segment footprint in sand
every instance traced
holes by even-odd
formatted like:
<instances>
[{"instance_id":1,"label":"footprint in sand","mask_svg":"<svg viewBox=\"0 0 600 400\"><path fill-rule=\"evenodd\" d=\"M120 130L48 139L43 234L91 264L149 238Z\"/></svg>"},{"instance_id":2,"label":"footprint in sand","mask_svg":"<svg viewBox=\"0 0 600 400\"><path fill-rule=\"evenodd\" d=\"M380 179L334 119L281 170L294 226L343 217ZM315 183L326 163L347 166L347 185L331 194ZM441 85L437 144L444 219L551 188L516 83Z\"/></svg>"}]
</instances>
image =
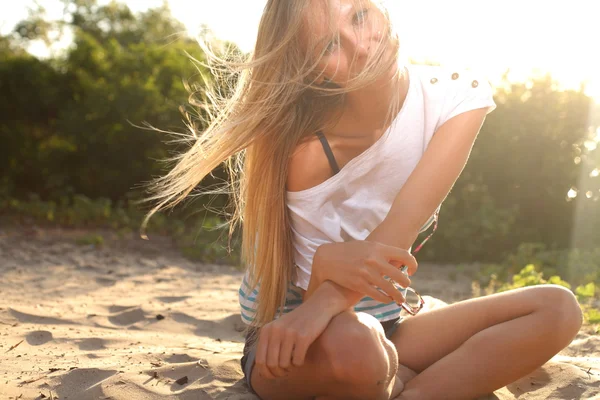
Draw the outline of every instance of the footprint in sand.
<instances>
[{"instance_id":1,"label":"footprint in sand","mask_svg":"<svg viewBox=\"0 0 600 400\"><path fill-rule=\"evenodd\" d=\"M113 279L100 277L95 279L96 283L97 283L102 286L111 286L115 285L117 281Z\"/></svg>"},{"instance_id":2,"label":"footprint in sand","mask_svg":"<svg viewBox=\"0 0 600 400\"><path fill-rule=\"evenodd\" d=\"M241 332L245 331L245 327L241 321L240 313L231 314L231 315L220 320L208 320L198 319L185 313L177 312L170 313L170 318L173 322L189 325L194 327L194 334L198 336L204 336L216 338L229 341L240 341L242 338Z\"/></svg>"},{"instance_id":3,"label":"footprint in sand","mask_svg":"<svg viewBox=\"0 0 600 400\"><path fill-rule=\"evenodd\" d=\"M199 319L182 312L172 312L170 315L171 320L178 323L189 325L195 328L198 334L203 335L207 332L214 330L217 325L215 321Z\"/></svg>"},{"instance_id":4,"label":"footprint in sand","mask_svg":"<svg viewBox=\"0 0 600 400\"><path fill-rule=\"evenodd\" d=\"M106 349L106 341L102 339L98 338L86 338L88 339L83 339L75 341L76 343L79 347L79 349L84 351L101 350Z\"/></svg>"},{"instance_id":5,"label":"footprint in sand","mask_svg":"<svg viewBox=\"0 0 600 400\"><path fill-rule=\"evenodd\" d=\"M20 322L24 323L28 323L44 325L53 325L76 324L74 321L42 316L40 316L19 311L15 309L9 308L10 314Z\"/></svg>"},{"instance_id":6,"label":"footprint in sand","mask_svg":"<svg viewBox=\"0 0 600 400\"><path fill-rule=\"evenodd\" d=\"M198 362L199 360L198 358L192 357L187 354L173 354L167 357L163 357L163 361L170 364L177 364L194 362Z\"/></svg>"},{"instance_id":7,"label":"footprint in sand","mask_svg":"<svg viewBox=\"0 0 600 400\"><path fill-rule=\"evenodd\" d=\"M87 264L83 263L85 264L81 264L78 268L79 271L92 272L102 272L101 267L95 266L96 265Z\"/></svg>"},{"instance_id":8,"label":"footprint in sand","mask_svg":"<svg viewBox=\"0 0 600 400\"><path fill-rule=\"evenodd\" d=\"M114 313L118 313L124 311L129 310L135 307L136 306L126 306L112 305L108 307L108 312L112 314Z\"/></svg>"},{"instance_id":9,"label":"footprint in sand","mask_svg":"<svg viewBox=\"0 0 600 400\"><path fill-rule=\"evenodd\" d=\"M221 323L228 327L231 327L234 331L239 332L244 332L246 328L246 326L241 320L241 315L240 313L236 313L224 318L221 322Z\"/></svg>"},{"instance_id":10,"label":"footprint in sand","mask_svg":"<svg viewBox=\"0 0 600 400\"><path fill-rule=\"evenodd\" d=\"M83 368L79 369L75 369L59 377L60 383L56 388L56 393L60 399L78 399L82 400L93 399L100 399L105 398L101 384L107 381L118 373L114 370L103 370L95 368Z\"/></svg>"},{"instance_id":11,"label":"footprint in sand","mask_svg":"<svg viewBox=\"0 0 600 400\"><path fill-rule=\"evenodd\" d=\"M131 325L146 319L145 315L143 311L140 307L136 307L125 311L123 311L108 317L108 319L112 324L117 325L124 326Z\"/></svg>"},{"instance_id":12,"label":"footprint in sand","mask_svg":"<svg viewBox=\"0 0 600 400\"><path fill-rule=\"evenodd\" d=\"M573 365L557 362L550 361L530 374L508 385L499 392L506 390L517 398L524 397L533 392L537 392L538 398L571 399L588 399L597 398L599 382L590 381L590 376L582 369Z\"/></svg>"},{"instance_id":13,"label":"footprint in sand","mask_svg":"<svg viewBox=\"0 0 600 400\"><path fill-rule=\"evenodd\" d=\"M192 296L164 296L162 297L157 297L156 299L164 303L171 303L180 302L185 300L191 297Z\"/></svg>"},{"instance_id":14,"label":"footprint in sand","mask_svg":"<svg viewBox=\"0 0 600 400\"><path fill-rule=\"evenodd\" d=\"M584 334L579 334L575 340L571 343L569 347L563 350L560 354L575 357L581 356L583 354L592 354L595 350L600 348L600 337L595 336L591 336Z\"/></svg>"},{"instance_id":15,"label":"footprint in sand","mask_svg":"<svg viewBox=\"0 0 600 400\"><path fill-rule=\"evenodd\" d=\"M143 372L153 377L155 373L161 378L167 378L171 380L176 381L186 376L188 380L181 384L176 382L172 382L171 391L178 391L194 382L209 376L211 372L206 361L202 360L203 361L196 361L165 365L161 367L149 370Z\"/></svg>"},{"instance_id":16,"label":"footprint in sand","mask_svg":"<svg viewBox=\"0 0 600 400\"><path fill-rule=\"evenodd\" d=\"M52 340L53 338L52 333L48 331L44 331L40 330L41 331L35 331L31 332L27 335L25 339L29 345L36 346L42 345Z\"/></svg>"}]
</instances>

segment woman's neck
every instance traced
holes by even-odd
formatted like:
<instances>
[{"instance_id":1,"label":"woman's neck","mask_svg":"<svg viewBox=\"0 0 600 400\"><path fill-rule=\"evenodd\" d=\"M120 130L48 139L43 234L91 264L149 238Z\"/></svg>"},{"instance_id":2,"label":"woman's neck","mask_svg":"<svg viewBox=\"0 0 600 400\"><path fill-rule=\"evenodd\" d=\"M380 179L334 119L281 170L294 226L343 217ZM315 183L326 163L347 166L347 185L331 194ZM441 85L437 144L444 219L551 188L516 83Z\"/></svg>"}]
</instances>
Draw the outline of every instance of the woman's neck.
<instances>
[{"instance_id":1,"label":"woman's neck","mask_svg":"<svg viewBox=\"0 0 600 400\"><path fill-rule=\"evenodd\" d=\"M383 125L389 116L389 108L393 101L395 95L399 94L400 96L396 109L392 111L394 117L399 112L405 100L408 89L409 82L407 74L403 73L397 78L393 78L385 77L365 87L347 94L344 108L339 121L330 134L333 136L355 137L375 135L376 140L387 127Z\"/></svg>"}]
</instances>

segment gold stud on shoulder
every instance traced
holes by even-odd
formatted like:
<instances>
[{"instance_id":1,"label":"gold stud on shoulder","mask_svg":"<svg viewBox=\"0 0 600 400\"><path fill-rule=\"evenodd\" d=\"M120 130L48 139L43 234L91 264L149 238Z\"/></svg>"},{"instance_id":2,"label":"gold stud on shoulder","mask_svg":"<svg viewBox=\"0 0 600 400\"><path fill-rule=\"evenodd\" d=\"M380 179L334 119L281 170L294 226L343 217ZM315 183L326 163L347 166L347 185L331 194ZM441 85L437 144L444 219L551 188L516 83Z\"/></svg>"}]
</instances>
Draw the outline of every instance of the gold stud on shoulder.
<instances>
[{"instance_id":1,"label":"gold stud on shoulder","mask_svg":"<svg viewBox=\"0 0 600 400\"><path fill-rule=\"evenodd\" d=\"M473 88L477 88L479 84L477 80L473 80L472 85Z\"/></svg>"},{"instance_id":2,"label":"gold stud on shoulder","mask_svg":"<svg viewBox=\"0 0 600 400\"><path fill-rule=\"evenodd\" d=\"M452 75L452 79L455 80L459 78L459 74L457 73L453 73Z\"/></svg>"},{"instance_id":3,"label":"gold stud on shoulder","mask_svg":"<svg viewBox=\"0 0 600 400\"><path fill-rule=\"evenodd\" d=\"M435 78L431 78L430 83L433 84L437 83L438 81L438 79L434 77Z\"/></svg>"}]
</instances>

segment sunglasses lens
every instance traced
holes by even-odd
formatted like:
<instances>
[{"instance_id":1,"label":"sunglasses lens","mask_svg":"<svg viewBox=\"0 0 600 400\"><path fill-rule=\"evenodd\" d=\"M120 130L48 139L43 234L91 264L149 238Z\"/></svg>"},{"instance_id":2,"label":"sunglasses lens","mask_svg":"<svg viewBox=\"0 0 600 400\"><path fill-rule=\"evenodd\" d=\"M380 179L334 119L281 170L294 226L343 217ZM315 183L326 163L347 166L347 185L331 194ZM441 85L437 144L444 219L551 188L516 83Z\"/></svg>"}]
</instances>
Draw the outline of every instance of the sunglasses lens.
<instances>
[{"instance_id":1,"label":"sunglasses lens","mask_svg":"<svg viewBox=\"0 0 600 400\"><path fill-rule=\"evenodd\" d=\"M421 301L419 297L415 292L411 290L407 290L405 294L406 304L415 311L421 307Z\"/></svg>"}]
</instances>

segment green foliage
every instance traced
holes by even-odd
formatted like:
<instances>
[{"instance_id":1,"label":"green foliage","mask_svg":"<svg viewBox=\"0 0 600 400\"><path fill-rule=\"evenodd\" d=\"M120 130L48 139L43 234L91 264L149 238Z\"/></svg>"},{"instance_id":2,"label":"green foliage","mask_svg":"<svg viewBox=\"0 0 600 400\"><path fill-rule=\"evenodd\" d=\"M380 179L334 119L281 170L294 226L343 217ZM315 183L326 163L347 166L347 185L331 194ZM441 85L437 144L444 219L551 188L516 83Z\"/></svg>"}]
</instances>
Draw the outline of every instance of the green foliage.
<instances>
[{"instance_id":1,"label":"green foliage","mask_svg":"<svg viewBox=\"0 0 600 400\"><path fill-rule=\"evenodd\" d=\"M584 314L584 318L587 323L592 324L600 324L600 310L592 308L590 308L585 310Z\"/></svg>"},{"instance_id":2,"label":"green foliage","mask_svg":"<svg viewBox=\"0 0 600 400\"><path fill-rule=\"evenodd\" d=\"M166 170L158 161L184 149L166 142L163 134L133 126L147 124L169 131L183 131L179 107L189 101L183 80L202 83L198 75L211 79L204 67L193 65L186 53L199 60L205 60L197 44L181 33L185 30L165 5L136 15L120 1L101 2L94 0L63 0L65 14L57 20L49 19L42 8L33 11L10 36L0 37L0 144L0 214L71 226L110 226L123 233L138 230L143 212L129 205L143 196L138 187ZM600 166L600 151L594 147L599 140L600 107L581 91L558 91L550 75L521 83L505 81L496 88L497 110L488 116L463 173L442 206L439 229L420 254L420 259L447 262L486 262L477 279L485 286L507 279L530 263L550 277L559 275L574 286L600 281L600 228L600 178L590 173ZM204 213L196 219L157 214L150 222L150 231L173 233L187 255L219 260L226 254L225 231L203 226L213 215ZM73 45L49 59L36 59L23 50L30 39L50 41L69 30L73 33ZM205 188L226 177L221 169L201 183ZM222 208L228 199L219 196L211 207ZM578 196L567 201L569 188L576 187ZM201 210L213 199L202 199L196 203Z\"/></svg>"},{"instance_id":3,"label":"green foliage","mask_svg":"<svg viewBox=\"0 0 600 400\"><path fill-rule=\"evenodd\" d=\"M179 246L185 256L192 259L199 259L208 262L226 262L235 265L240 265L239 243L239 239L235 237L232 244L234 251L231 251L228 245L228 227L222 226L222 221L216 217L209 217L197 222L195 229L189 229L178 236L178 240Z\"/></svg>"},{"instance_id":4,"label":"green foliage","mask_svg":"<svg viewBox=\"0 0 600 400\"><path fill-rule=\"evenodd\" d=\"M600 282L600 248L585 249L547 250L545 245L540 243L522 243L515 252L508 254L502 263L483 263L473 277L479 286L487 286L492 281L506 282L511 279L512 283L504 284L502 290L544 283L554 283L565 286L564 282L568 282L572 287L576 287L575 293L582 299L587 296L592 297L598 293L590 282ZM544 276L550 278L544 280Z\"/></svg>"},{"instance_id":5,"label":"green foliage","mask_svg":"<svg viewBox=\"0 0 600 400\"><path fill-rule=\"evenodd\" d=\"M96 229L110 229L116 231L119 237L125 237L139 231L145 212L133 203L119 202L115 204L110 199L102 198L93 200L81 195L61 198L59 202L43 201L35 194L25 201L14 199L0 200L0 222L16 224L59 225L65 227ZM165 235L171 236L184 255L191 259L215 263L226 263L230 265L240 265L239 247L240 241L237 232L229 240L229 228L222 219L207 213L197 213L191 217L183 215L183 211L172 212L169 216L159 212L150 220L147 230L148 236ZM105 238L96 233L83 236L77 240L77 244L102 246Z\"/></svg>"},{"instance_id":6,"label":"green foliage","mask_svg":"<svg viewBox=\"0 0 600 400\"><path fill-rule=\"evenodd\" d=\"M448 262L462 262L473 261L498 262L522 243L542 243L549 249L594 248L600 240L600 179L592 174L595 168L600 168L600 152L595 145L600 139L600 104L594 105L589 97L578 91L557 91L552 77L542 77L524 83L506 82L496 88L495 100L498 106L487 118L465 168L441 209L439 230L421 252L427 259ZM575 199L567 199L567 194L572 187L576 187L578 195Z\"/></svg>"},{"instance_id":7,"label":"green foliage","mask_svg":"<svg viewBox=\"0 0 600 400\"><path fill-rule=\"evenodd\" d=\"M512 283L508 283L501 286L498 290L498 292L529 286L544 284L556 284L570 289L571 288L570 284L561 279L559 276L552 276L547 280L543 278L543 272L537 271L535 266L533 264L529 264L517 274L513 276Z\"/></svg>"},{"instance_id":8,"label":"green foliage","mask_svg":"<svg viewBox=\"0 0 600 400\"><path fill-rule=\"evenodd\" d=\"M474 280L472 284L472 293L473 297L478 297L483 294L488 295L499 292L526 287L545 284L552 284L562 286L570 290L572 285L557 275L553 275L546 279L544 277L545 273L540 268L533 264L528 264L514 275L510 281L503 284L499 283L495 274L490 275L484 287L481 281ZM575 290L575 294L579 302L584 318L585 323L588 325L600 324L600 291L597 290L597 285L593 282L589 282L584 285L577 286ZM600 326L592 327L595 333L600 333ZM501 268L497 264L495 268Z\"/></svg>"},{"instance_id":9,"label":"green foliage","mask_svg":"<svg viewBox=\"0 0 600 400\"><path fill-rule=\"evenodd\" d=\"M188 94L183 82L199 72L185 53L191 54L198 60L204 59L196 43L182 35L183 26L172 17L167 8L154 9L138 15L133 15L125 5L113 2L101 7L93 1L64 1L70 5L71 15L65 15L63 21L48 22L38 30L40 15L32 16L33 20L19 25L17 32L23 39L35 34L47 35L49 31L62 29L69 24L74 31L74 43L63 57L43 61L22 53L9 54L0 66L0 89L3 94L0 104L0 169L8 172L0 182L3 191L17 198L25 198L32 190L44 199L57 201L63 195L82 194L91 198L107 197L114 201L122 199L137 186L164 172L164 166L155 161L164 159L176 148L165 144L164 134L134 126L145 124L179 132L183 128L179 107L187 102Z\"/></svg>"},{"instance_id":10,"label":"green foliage","mask_svg":"<svg viewBox=\"0 0 600 400\"><path fill-rule=\"evenodd\" d=\"M547 270L541 267L544 263L547 256L544 252L543 246L535 245L523 245L520 254L510 256L507 259L514 263L518 259L523 259L525 254L530 254L532 263L526 264L526 266L513 275L509 282L500 284L495 273L493 273L485 280L477 280L473 281L473 296L477 297L481 295L481 287L485 285L485 294L490 294L520 288L544 284L550 284L559 285L571 290L572 285L558 275L551 275L547 280L543 277L549 275ZM583 313L585 322L589 325L600 324L600 291L594 280L580 285L576 287L574 292L578 300ZM491 264L486 266L487 271L499 271L506 272L515 265L497 265ZM593 328L598 334L600 327ZM506 281L505 278L499 281Z\"/></svg>"},{"instance_id":11,"label":"green foliage","mask_svg":"<svg viewBox=\"0 0 600 400\"><path fill-rule=\"evenodd\" d=\"M80 245L85 245L102 246L104 243L104 238L102 235L94 234L88 234L90 235L85 235L76 239L76 243Z\"/></svg>"},{"instance_id":12,"label":"green foliage","mask_svg":"<svg viewBox=\"0 0 600 400\"><path fill-rule=\"evenodd\" d=\"M490 254L500 254L504 249L503 244L514 232L515 220L520 208L516 204L501 209L490 194L487 185L474 183L462 186L457 186L444 202L440 214L440 225L438 230L423 249L427 258L448 261L483 260L488 258Z\"/></svg>"},{"instance_id":13,"label":"green foliage","mask_svg":"<svg viewBox=\"0 0 600 400\"><path fill-rule=\"evenodd\" d=\"M573 283L579 285L589 282L596 282L600 281L600 247L584 249L559 249L547 250L546 244L538 243L524 243L519 245L517 251L508 255L503 264L504 268L510 273L514 273L519 268L523 265L530 263L535 264L539 269L544 271L550 275L558 275L563 277L568 281Z\"/></svg>"},{"instance_id":14,"label":"green foliage","mask_svg":"<svg viewBox=\"0 0 600 400\"><path fill-rule=\"evenodd\" d=\"M596 292L597 286L592 282L589 283L585 285L581 285L576 288L575 293L580 300L585 299L589 299L594 298L597 292L597 290Z\"/></svg>"}]
</instances>

